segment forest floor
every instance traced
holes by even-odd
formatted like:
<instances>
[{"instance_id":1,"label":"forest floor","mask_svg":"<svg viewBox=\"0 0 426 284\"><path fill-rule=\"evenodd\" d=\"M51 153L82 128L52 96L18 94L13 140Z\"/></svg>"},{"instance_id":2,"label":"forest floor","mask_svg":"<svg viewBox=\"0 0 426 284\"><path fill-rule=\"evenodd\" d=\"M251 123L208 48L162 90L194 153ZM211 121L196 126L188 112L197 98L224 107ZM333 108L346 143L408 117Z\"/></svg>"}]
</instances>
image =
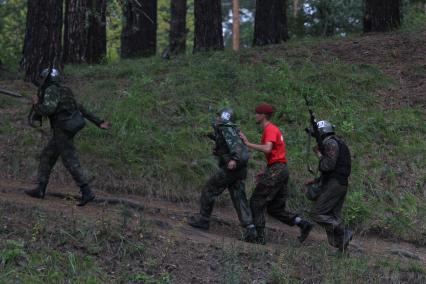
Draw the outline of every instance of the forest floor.
<instances>
[{"instance_id":1,"label":"forest floor","mask_svg":"<svg viewBox=\"0 0 426 284\"><path fill-rule=\"evenodd\" d=\"M335 251L327 245L326 234L317 226L303 245L297 242L298 228L283 225L272 219L267 219L267 242L265 246L245 243L238 240L241 235L235 212L231 206L219 206L215 208L213 222L209 231L196 230L186 224L187 218L198 211L198 204L168 201L134 195L113 195L96 189L97 198L114 197L140 204L143 210L130 209L123 205L93 203L81 208L75 206L76 188L53 182L49 187L49 192L59 192L70 196L66 198L47 196L45 200L32 199L23 194L22 188L32 187L27 182L14 178L0 170L0 283L57 283L62 282L95 283L126 282L141 283L285 283L290 282L317 283L321 282L350 283L372 282L377 283L426 283L426 246L367 233L357 234L349 247L349 255L340 257L332 255ZM426 106L426 29L415 33L392 33L381 35L373 35L317 43L314 48L292 48L291 43L280 48L270 46L259 50L245 60L258 61L261 53L281 53L291 57L307 57L318 63L333 58L351 63L376 65L386 74L395 79L397 83L388 89L378 91L377 95L385 108L397 108L403 106ZM12 79L0 79L0 86L27 93L32 87ZM9 137L1 136L0 154L17 151ZM0 114L16 111L16 106L0 108Z\"/></svg>"},{"instance_id":2,"label":"forest floor","mask_svg":"<svg viewBox=\"0 0 426 284\"><path fill-rule=\"evenodd\" d=\"M111 281L146 283L167 283L166 276L173 283L282 283L283 278L274 278L270 271L278 265L299 265L294 270L281 272L290 274L284 279L306 283L317 283L323 281L349 282L353 279L368 281L392 281L418 283L426 280L426 275L420 267L426 263L426 247L392 239L384 239L373 234L363 235L357 234L348 249L349 255L341 257L334 256L335 250L328 247L325 233L318 226L314 229L304 244L299 244L296 239L299 233L298 227L288 227L271 218L267 219L267 245L249 244L238 240L242 235L234 210L228 207L220 207L215 210L211 227L208 231L195 229L186 224L187 218L198 211L198 206L143 198L139 196L129 195L112 197L140 205L141 209L128 209L123 205L110 205L102 203L94 203L82 208L76 207L75 188L51 184L49 190L70 196L66 198L47 196L45 200L35 200L24 195L22 190L33 185L9 180L0 180L0 206L2 227L0 233L3 239L27 239L24 247L28 252L36 251L45 246L64 253L72 253L92 256L106 272ZM367 261L369 268L360 275L349 270L346 276L337 276L320 267L335 259L344 263L350 260ZM97 199L112 198L111 194L97 191ZM398 263L398 269L386 272L388 263ZM28 267L25 269L46 270L49 269L38 263L41 267ZM139 243L143 248L135 252L133 247ZM322 263L313 263L310 258L321 259ZM127 278L123 276L123 270L128 272ZM385 269L381 273L373 269ZM280 258L285 258L284 263L280 263ZM65 234L61 239L59 231ZM341 270L347 272L348 266ZM129 244L123 244L125 238ZM109 234L103 230L110 230Z\"/></svg>"}]
</instances>

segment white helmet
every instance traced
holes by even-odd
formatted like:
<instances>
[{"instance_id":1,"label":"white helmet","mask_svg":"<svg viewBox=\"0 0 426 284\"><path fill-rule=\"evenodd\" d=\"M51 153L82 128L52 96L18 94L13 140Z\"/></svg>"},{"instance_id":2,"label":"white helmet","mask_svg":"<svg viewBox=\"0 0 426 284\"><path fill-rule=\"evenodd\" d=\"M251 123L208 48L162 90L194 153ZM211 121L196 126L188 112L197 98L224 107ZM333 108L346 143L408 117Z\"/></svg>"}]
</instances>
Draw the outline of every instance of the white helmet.
<instances>
[{"instance_id":1,"label":"white helmet","mask_svg":"<svg viewBox=\"0 0 426 284\"><path fill-rule=\"evenodd\" d=\"M46 68L41 71L40 76L41 81L45 81L48 80L51 82L59 82L60 80L60 74L58 70L54 68Z\"/></svg>"},{"instance_id":2,"label":"white helmet","mask_svg":"<svg viewBox=\"0 0 426 284\"><path fill-rule=\"evenodd\" d=\"M317 125L318 129L321 136L328 134L334 133L334 125L332 125L329 121L323 120L319 121L318 120Z\"/></svg>"}]
</instances>

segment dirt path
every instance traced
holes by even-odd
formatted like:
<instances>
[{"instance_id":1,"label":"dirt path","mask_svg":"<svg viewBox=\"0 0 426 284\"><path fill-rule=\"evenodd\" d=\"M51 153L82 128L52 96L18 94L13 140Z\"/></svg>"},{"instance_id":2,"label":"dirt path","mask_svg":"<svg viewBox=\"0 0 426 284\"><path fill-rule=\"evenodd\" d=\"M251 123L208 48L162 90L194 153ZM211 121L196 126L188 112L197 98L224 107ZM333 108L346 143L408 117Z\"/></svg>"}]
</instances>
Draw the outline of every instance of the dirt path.
<instances>
[{"instance_id":1,"label":"dirt path","mask_svg":"<svg viewBox=\"0 0 426 284\"><path fill-rule=\"evenodd\" d=\"M216 208L211 228L209 231L196 230L186 224L186 218L199 209L187 204L183 204L154 200L148 200L138 196L116 196L143 205L143 217L156 225L156 230L163 231L177 231L180 239L199 244L235 243L240 235L238 223L233 209L228 207ZM37 207L47 212L72 216L82 216L93 219L104 213L106 210L119 220L122 208L118 206L97 203L81 208L75 206L76 201L72 199L62 199L48 195L45 200L32 199L23 194L22 188L28 188L33 186L22 182L7 180L0 180L0 202L9 203L24 207ZM417 246L403 241L386 240L373 236L357 234L350 246L350 251L355 253L380 256L381 255L389 255L399 257L416 259L426 263L426 247ZM296 239L299 233L297 227L288 227L271 218L267 221L268 243L265 248L272 251L279 248L283 241ZM326 241L326 236L317 226L303 246L317 246L321 243ZM54 191L75 196L76 188L56 186ZM110 194L97 191L98 198L112 197Z\"/></svg>"}]
</instances>

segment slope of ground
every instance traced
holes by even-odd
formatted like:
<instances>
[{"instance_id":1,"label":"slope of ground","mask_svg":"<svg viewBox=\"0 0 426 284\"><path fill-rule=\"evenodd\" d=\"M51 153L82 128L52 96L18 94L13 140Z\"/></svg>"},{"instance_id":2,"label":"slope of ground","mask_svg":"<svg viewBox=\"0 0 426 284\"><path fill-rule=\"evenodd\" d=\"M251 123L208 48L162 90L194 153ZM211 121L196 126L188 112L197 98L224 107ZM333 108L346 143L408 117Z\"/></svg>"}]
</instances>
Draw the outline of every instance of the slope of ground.
<instances>
[{"instance_id":1,"label":"slope of ground","mask_svg":"<svg viewBox=\"0 0 426 284\"><path fill-rule=\"evenodd\" d=\"M22 189L31 185L7 180L0 180L1 237L3 249L0 254L2 264L0 280L8 283L18 279L34 283L40 281L54 282L65 277L70 281L156 283L281 283L285 281L299 281L305 283L316 283L324 281L352 283L363 282L413 281L419 283L426 280L426 248L403 242L387 241L371 236L357 235L350 247L350 256L334 257L334 252L326 244L325 234L320 230L314 230L305 244L301 245L295 241L298 234L296 228L287 227L273 220L268 220L268 244L264 246L249 244L239 241L240 233L232 208L227 207L216 210L211 228L208 232L194 229L186 224L186 218L197 209L185 204L143 199L137 196L123 196L144 206L143 212L122 207L95 203L83 208L75 207L73 198L61 199L49 196L43 201L30 199L23 194ZM73 189L51 186L52 190L73 196ZM98 191L98 198L110 195ZM45 254L48 259L40 260L40 254Z\"/></svg>"},{"instance_id":2,"label":"slope of ground","mask_svg":"<svg viewBox=\"0 0 426 284\"><path fill-rule=\"evenodd\" d=\"M65 278L72 282L199 283L279 283L296 281L306 283L331 282L400 282L425 283L426 205L426 166L424 156L426 145L425 81L426 77L426 28L417 32L400 32L337 40L293 42L283 45L245 51L240 54L218 53L181 57L167 63L156 59L119 62L102 66L66 67L66 81L91 108L113 122L113 131L104 132L88 127L76 138L83 163L89 169L100 196L119 196L142 203L146 210L139 212L124 207L98 204L78 209L71 200L48 197L46 201L32 200L23 195L20 187L29 186L26 181L34 179L39 151L49 136L48 122L41 130L29 129L25 123L29 102L0 97L0 282L13 283L19 280L25 283L60 282ZM253 106L260 101L272 101L278 108L274 121L284 127L291 170L291 209L299 212L309 209L309 204L300 192L300 185L308 176L305 169L305 136L303 132L308 120L302 94L309 94L319 116L333 121L350 145L353 154L354 168L344 213L345 222L358 230L349 258L332 258L322 230L315 231L304 246L295 242L298 231L268 220L268 246L251 245L237 241L240 234L227 194L220 197L212 229L208 232L194 230L184 223L188 215L197 211L200 185L215 167L205 135L209 130L208 106L233 105L241 119L241 127L253 142L259 138L252 114ZM52 174L51 192L73 192L66 184L73 183L61 165ZM35 91L32 86L11 77L0 80L0 87L29 95ZM253 187L253 177L263 162L262 155L252 154L247 191Z\"/></svg>"}]
</instances>

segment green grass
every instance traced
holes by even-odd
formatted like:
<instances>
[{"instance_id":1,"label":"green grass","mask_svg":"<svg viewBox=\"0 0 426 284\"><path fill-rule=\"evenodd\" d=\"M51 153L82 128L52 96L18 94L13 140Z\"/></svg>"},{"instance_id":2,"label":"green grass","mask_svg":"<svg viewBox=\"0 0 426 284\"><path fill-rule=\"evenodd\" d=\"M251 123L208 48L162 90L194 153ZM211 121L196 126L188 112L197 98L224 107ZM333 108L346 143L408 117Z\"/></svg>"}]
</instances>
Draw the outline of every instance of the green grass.
<instances>
[{"instance_id":1,"label":"green grass","mask_svg":"<svg viewBox=\"0 0 426 284\"><path fill-rule=\"evenodd\" d=\"M223 241L200 243L197 234L188 237L188 231L180 229L179 225L168 231L158 228L154 219L147 219L144 213L127 212L128 209L114 210L109 209L101 214L87 218L81 215L60 215L52 211L45 211L36 207L22 207L0 201L0 214L2 222L0 229L0 283L150 283L155 284L182 283L183 279L199 282L216 280L222 283L298 283L303 282L326 283L374 283L392 280L397 283L425 280L426 270L422 261L393 257L388 251L381 255L375 255L367 251L361 252L351 251L351 256L332 257L333 251L328 244L315 242L302 245L297 241L287 237L275 241L276 249L239 242ZM7 217L10 212L14 212L14 218Z\"/></svg>"},{"instance_id":2,"label":"green grass","mask_svg":"<svg viewBox=\"0 0 426 284\"><path fill-rule=\"evenodd\" d=\"M404 31L417 31L425 27L426 23L426 14L423 7L424 3L421 4L419 3L415 4L409 5L406 8L406 13L404 17L401 29Z\"/></svg>"},{"instance_id":3,"label":"green grass","mask_svg":"<svg viewBox=\"0 0 426 284\"><path fill-rule=\"evenodd\" d=\"M307 94L313 102L318 117L332 121L337 126L337 130L347 141L354 156L351 186L345 211L345 219L351 226L361 226L374 220L376 225L389 227L399 235L411 234L402 226L411 226L410 222L421 203L421 197L411 186L403 190L413 194L409 208L400 205L401 186L408 171L411 176L409 183L423 176L426 165L421 153L426 146L425 140L426 128L423 122L423 110L412 108L382 110L373 92L391 86L393 82L372 65L349 65L336 60L323 64L317 64L299 58L288 59L267 55L261 58L261 62L250 63L258 56L255 52L249 51L242 54L220 53L182 57L170 62L154 59L135 61L125 61L110 65L84 68L74 67L67 69L68 74L82 79L89 78L95 80L89 92L93 108L103 113L115 125L111 133L105 133L93 128L86 129L79 137L80 148L88 155L98 157L111 169L130 178L142 180L141 188L132 189L138 193L159 195L176 199L195 200L200 186L216 165L210 153L212 145L204 135L209 131L209 104L216 108L227 105L234 107L240 120L239 125L252 141L259 140L260 132L254 121L253 108L260 101L272 102L278 110L273 120L282 128L287 143L293 190L298 191L303 180L308 177L305 170L305 151L306 137L303 130L308 124L308 115L302 94ZM255 170L263 161L263 156L253 152L250 168ZM300 208L308 205L300 194L296 192L293 207ZM113 81L127 79L128 87L124 90ZM383 197L385 193L391 195L393 201L389 202ZM92 99L99 94L99 102Z\"/></svg>"},{"instance_id":4,"label":"green grass","mask_svg":"<svg viewBox=\"0 0 426 284\"><path fill-rule=\"evenodd\" d=\"M81 255L73 252L63 252L48 248L25 252L23 244L13 240L7 240L5 248L1 251L0 256L2 266L0 269L0 283L63 283L64 279L71 283L105 283L106 279L105 271L97 267L93 257Z\"/></svg>"},{"instance_id":5,"label":"green grass","mask_svg":"<svg viewBox=\"0 0 426 284\"><path fill-rule=\"evenodd\" d=\"M426 147L425 111L419 108L384 109L374 93L378 90L391 87L394 83L375 66L363 64L346 64L336 59L321 64L313 62L303 55L291 59L274 54L274 48L266 51L258 49L246 50L239 54L225 52L184 56L166 62L158 58L138 60L125 60L100 66L67 66L65 72L80 100L96 113L113 123L113 129L108 132L89 126L77 136L77 144L84 164L96 178L95 185L111 192L129 192L176 200L197 201L201 186L216 166L211 154L212 142L204 136L210 129L211 115L208 111L210 105L216 109L226 105L234 108L239 118L239 126L252 141L259 141L261 131L255 123L253 109L258 102L265 101L272 103L278 109L273 120L283 131L287 145L289 165L291 172L291 197L289 207L300 212L310 207L300 192L301 183L310 176L306 170L306 136L303 129L308 126L308 114L302 94L308 95L319 118L329 120L336 125L337 131L347 142L353 155L353 168L347 202L344 208L344 218L348 224L359 229L380 228L400 237L421 241L426 229L418 224L425 218L422 189L425 183L426 165L423 152ZM17 143L21 150L10 162L28 158L27 149L37 153L38 134L30 131L21 132ZM252 177L264 163L263 155L252 152L248 193L253 189ZM14 131L7 120L0 125L0 133L11 135ZM303 47L304 52L316 43L312 42ZM316 159L310 154L310 164L316 165Z\"/></svg>"}]
</instances>

